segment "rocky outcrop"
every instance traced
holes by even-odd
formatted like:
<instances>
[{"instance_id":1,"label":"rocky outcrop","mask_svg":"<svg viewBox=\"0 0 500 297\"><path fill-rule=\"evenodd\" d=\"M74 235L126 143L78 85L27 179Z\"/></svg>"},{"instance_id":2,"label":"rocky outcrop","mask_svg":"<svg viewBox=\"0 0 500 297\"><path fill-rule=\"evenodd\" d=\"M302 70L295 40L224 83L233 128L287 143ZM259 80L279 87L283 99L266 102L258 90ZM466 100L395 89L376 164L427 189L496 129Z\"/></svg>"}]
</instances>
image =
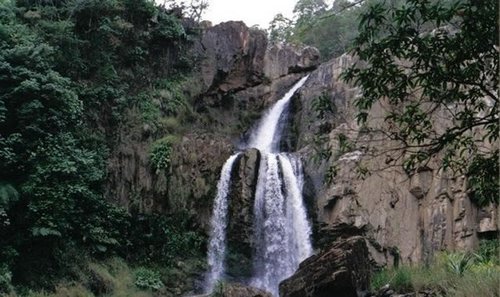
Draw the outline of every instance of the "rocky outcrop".
<instances>
[{"instance_id":1,"label":"rocky outcrop","mask_svg":"<svg viewBox=\"0 0 500 297\"><path fill-rule=\"evenodd\" d=\"M382 120L388 107L382 103L372 108L367 126L375 129L371 130L359 126L356 122L354 101L359 91L338 78L342 70L354 62L350 56L344 55L320 66L314 71L294 102L295 117L292 123L297 134L296 149L304 155L306 178L313 185L308 188L314 190L318 218L317 227L322 237L334 229L356 230L371 239L369 247L372 260L379 265L391 265L400 260L407 263L427 261L439 250L470 250L477 246L479 237L499 231L498 206L494 205L481 209L472 204L468 196L467 181L463 176L456 176L441 169L437 159L411 174L406 173L401 166L402 154L399 143L389 140L382 131L390 131L390 125ZM317 100L323 100L321 109Z\"/></svg>"},{"instance_id":2,"label":"rocky outcrop","mask_svg":"<svg viewBox=\"0 0 500 297\"><path fill-rule=\"evenodd\" d=\"M319 52L316 48L308 47L277 44L269 47L265 31L249 28L242 22L230 21L205 29L200 42L199 54L202 60L200 69L205 88L209 93L215 91L221 93L240 90L277 79L292 73L298 73L312 70L319 65Z\"/></svg>"},{"instance_id":3,"label":"rocky outcrop","mask_svg":"<svg viewBox=\"0 0 500 297\"><path fill-rule=\"evenodd\" d=\"M260 152L256 149L249 149L242 154L236 161L233 170L233 174L231 182L231 189L229 193L228 217L227 236L227 245L229 253L226 266L228 276L233 279L238 280L250 277L252 272L252 264L251 260L252 252L253 216L254 194L257 186L258 172L261 156Z\"/></svg>"},{"instance_id":4,"label":"rocky outcrop","mask_svg":"<svg viewBox=\"0 0 500 297\"><path fill-rule=\"evenodd\" d=\"M234 101L238 102L251 100L252 105L262 108L261 100L269 102L268 98L270 93L277 93L281 90L289 88L297 79L297 75L291 80L283 79L287 76L312 70L319 65L319 52L315 48L284 45L275 45L269 46L265 32L257 29L249 28L242 22L229 21L206 29L196 50L201 61L200 66L200 78L203 86L203 91L198 101L198 107L214 106L218 107L231 105ZM282 83L274 84L277 79ZM244 91L257 87L249 92ZM287 81L286 85L282 84Z\"/></svg>"},{"instance_id":5,"label":"rocky outcrop","mask_svg":"<svg viewBox=\"0 0 500 297\"><path fill-rule=\"evenodd\" d=\"M318 65L320 60L319 51L313 47L302 47L286 44L275 44L268 49L265 56L264 72L266 77L271 80L274 80L285 75L292 73L298 73L315 69Z\"/></svg>"},{"instance_id":6,"label":"rocky outcrop","mask_svg":"<svg viewBox=\"0 0 500 297\"><path fill-rule=\"evenodd\" d=\"M364 238L360 236L355 236L347 239L338 241L329 247L303 261L295 274L280 284L280 296L286 297L357 297L368 290L369 286L370 263L368 256L368 250Z\"/></svg>"},{"instance_id":7,"label":"rocky outcrop","mask_svg":"<svg viewBox=\"0 0 500 297\"><path fill-rule=\"evenodd\" d=\"M168 188L167 195L163 197L167 202L168 210L187 210L188 213L197 219L203 229L208 229L208 223L211 217L211 204L216 194L216 186L220 171L228 156L232 154L233 146L230 138L219 135L205 133L199 134L187 134L183 136L179 143L174 146L171 161L170 169L167 174L168 178L167 186Z\"/></svg>"},{"instance_id":8,"label":"rocky outcrop","mask_svg":"<svg viewBox=\"0 0 500 297\"><path fill-rule=\"evenodd\" d=\"M253 287L247 286L240 284L233 283L231 284L226 284L223 286L221 294L217 296L228 297L271 297L273 296L269 293L264 291Z\"/></svg>"},{"instance_id":9,"label":"rocky outcrop","mask_svg":"<svg viewBox=\"0 0 500 297\"><path fill-rule=\"evenodd\" d=\"M228 226L227 231L228 237L240 246L240 250L244 248L250 255L250 240L252 232L253 209L254 201L254 195L256 188L258 176L258 172L261 155L257 149L248 149L236 162L234 168L234 176L231 182L231 190L229 196L230 197L228 215Z\"/></svg>"},{"instance_id":10,"label":"rocky outcrop","mask_svg":"<svg viewBox=\"0 0 500 297\"><path fill-rule=\"evenodd\" d=\"M264 59L267 46L267 40L265 32L248 28L243 22L237 22L231 21L207 29L204 33L201 39L201 44L203 51L203 59L201 65L201 72L204 84L208 91L216 91L227 92L230 90L238 90L259 84L263 79Z\"/></svg>"}]
</instances>

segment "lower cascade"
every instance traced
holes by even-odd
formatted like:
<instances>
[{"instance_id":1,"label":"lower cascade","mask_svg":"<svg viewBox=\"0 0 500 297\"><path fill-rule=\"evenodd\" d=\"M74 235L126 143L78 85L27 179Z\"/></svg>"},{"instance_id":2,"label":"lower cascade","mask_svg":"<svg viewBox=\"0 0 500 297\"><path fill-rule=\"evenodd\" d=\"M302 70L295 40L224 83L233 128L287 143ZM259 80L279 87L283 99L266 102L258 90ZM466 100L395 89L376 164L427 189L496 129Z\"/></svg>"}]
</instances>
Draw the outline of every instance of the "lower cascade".
<instances>
[{"instance_id":1,"label":"lower cascade","mask_svg":"<svg viewBox=\"0 0 500 297\"><path fill-rule=\"evenodd\" d=\"M279 296L279 283L293 274L298 267L299 263L311 255L312 249L310 239L311 231L302 197L303 179L303 170L300 158L294 154L279 152L279 145L281 138L280 123L282 122L292 96L307 81L307 75L294 85L285 96L275 103L264 116L250 137L247 148L257 148L261 154L261 158L258 170L258 177L254 197L252 231L253 229L252 277L246 281L250 285L268 291L275 296ZM206 275L205 284L205 291L211 292L217 282L223 280L225 276L226 236L228 204L231 198L229 192L232 168L240 153L236 153L227 160L222 169L213 208L208 255L209 270Z\"/></svg>"}]
</instances>

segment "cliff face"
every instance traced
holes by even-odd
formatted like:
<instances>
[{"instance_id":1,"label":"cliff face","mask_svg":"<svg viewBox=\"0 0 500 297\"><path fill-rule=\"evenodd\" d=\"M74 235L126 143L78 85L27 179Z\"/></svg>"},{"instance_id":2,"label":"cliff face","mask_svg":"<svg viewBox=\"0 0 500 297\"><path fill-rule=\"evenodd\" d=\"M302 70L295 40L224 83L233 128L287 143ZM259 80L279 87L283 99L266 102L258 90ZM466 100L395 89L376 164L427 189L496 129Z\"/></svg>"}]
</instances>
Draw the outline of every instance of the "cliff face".
<instances>
[{"instance_id":1,"label":"cliff face","mask_svg":"<svg viewBox=\"0 0 500 297\"><path fill-rule=\"evenodd\" d=\"M294 125L298 136L296 146L303 156L306 173L314 191L315 203L320 242L331 236L341 236L354 233L366 235L370 242L369 249L374 261L380 265L391 265L400 260L404 262L417 262L429 260L434 253L441 250L469 250L477 245L478 239L499 230L498 208L494 205L484 208L477 208L469 199L465 178L443 171L435 159L412 175L408 175L401 166L401 151L398 143L392 142L380 132L370 132L356 124L354 101L358 91L338 79L343 69L353 63L352 58L345 55L320 66L314 71L296 99ZM382 104L373 107L367 125L377 131L390 131L389 124L382 120L387 107ZM321 99L327 108L320 109L317 104Z\"/></svg>"},{"instance_id":2,"label":"cliff face","mask_svg":"<svg viewBox=\"0 0 500 297\"><path fill-rule=\"evenodd\" d=\"M229 22L205 29L191 49L198 62L192 78L181 90L191 98L194 109L191 122L183 123L185 131L173 145L170 168L166 175L154 173L149 162L149 149L153 140L148 127L120 127L118 143L109 160L108 198L133 210L149 213L185 211L196 220L199 226L207 230L218 178L223 163L246 137L246 133L260 117L263 110L278 99L305 73L311 73L307 82L293 99L290 124L286 132L291 149L300 153L304 162L306 184L304 189L311 216L315 222L317 246L327 244L335 237L357 234L368 237L368 249L374 262L380 265L393 265L396 261L417 262L428 260L436 251L447 249L470 249L476 246L479 238L499 230L498 209L493 206L481 210L471 203L467 192L465 179L440 170L436 161L409 177L397 163L399 151L391 150L398 145L386 139L382 133L369 132L357 125L353 103L358 91L338 79L342 70L353 62L349 56L343 56L318 66L319 57L316 49L281 45L269 46L264 32L247 28L242 22ZM238 160L232 192L236 198L230 209L229 240L239 244L237 252L247 255L250 244L248 235L238 231L247 229L251 221L252 192L255 186L255 166L259 159L258 152L250 151ZM373 108L369 124L383 131L389 129L381 119L385 106L380 105Z\"/></svg>"},{"instance_id":3,"label":"cliff face","mask_svg":"<svg viewBox=\"0 0 500 297\"><path fill-rule=\"evenodd\" d=\"M163 213L185 211L203 228L207 229L220 171L227 157L238 147L240 140L245 138L245 134L260 116L263 110L282 96L305 72L315 68L320 63L317 49L305 47L279 46L268 46L265 32L248 28L241 22L228 22L212 27L205 28L190 50L196 65L189 80L181 86L183 94L190 99L193 110L188 121L181 123L183 133L177 137L172 149L170 167L165 174L157 174L152 168L148 157L153 140L164 136L152 134L150 126L137 124L134 120L132 110L130 119L117 130L117 145L111 153L108 164L107 198L133 211L149 213L156 212Z\"/></svg>"}]
</instances>

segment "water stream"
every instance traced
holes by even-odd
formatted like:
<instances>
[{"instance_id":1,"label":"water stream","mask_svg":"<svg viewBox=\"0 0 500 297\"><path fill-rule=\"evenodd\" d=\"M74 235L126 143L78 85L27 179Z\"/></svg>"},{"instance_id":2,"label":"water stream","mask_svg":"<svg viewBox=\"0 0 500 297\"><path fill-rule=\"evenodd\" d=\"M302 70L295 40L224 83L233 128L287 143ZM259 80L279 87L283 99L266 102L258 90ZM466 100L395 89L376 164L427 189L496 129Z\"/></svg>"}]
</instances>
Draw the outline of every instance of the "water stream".
<instances>
[{"instance_id":1,"label":"water stream","mask_svg":"<svg viewBox=\"0 0 500 297\"><path fill-rule=\"evenodd\" d=\"M288 108L291 97L306 81L308 77L304 77L298 82L278 101L267 111L250 137L247 148L257 148L262 155L260 163L253 210L253 248L254 252L252 256L253 274L248 282L253 286L263 289L278 297L279 283L293 274L298 267L299 263L311 255L312 249L310 239L311 231L302 197L303 177L301 159L292 154L279 152L279 145L282 134L280 122ZM232 166L239 154L235 154L229 158L222 170L213 210L212 225L208 256L208 261L210 269L206 278L206 291L211 291L217 280L223 279L226 245L226 238L228 195Z\"/></svg>"}]
</instances>

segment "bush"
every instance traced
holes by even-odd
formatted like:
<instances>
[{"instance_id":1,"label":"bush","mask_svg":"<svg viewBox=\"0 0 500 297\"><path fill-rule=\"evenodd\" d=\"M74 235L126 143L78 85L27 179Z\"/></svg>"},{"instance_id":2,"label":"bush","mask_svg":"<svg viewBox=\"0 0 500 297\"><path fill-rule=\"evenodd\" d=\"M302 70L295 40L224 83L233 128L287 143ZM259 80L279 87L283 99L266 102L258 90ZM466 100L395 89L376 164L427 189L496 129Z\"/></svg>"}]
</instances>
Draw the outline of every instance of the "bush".
<instances>
[{"instance_id":1,"label":"bush","mask_svg":"<svg viewBox=\"0 0 500 297\"><path fill-rule=\"evenodd\" d=\"M166 170L170 166L172 147L172 141L170 137L165 137L158 140L153 143L151 147L150 154L150 163L152 167L156 174L159 174L162 170Z\"/></svg>"},{"instance_id":2,"label":"bush","mask_svg":"<svg viewBox=\"0 0 500 297\"><path fill-rule=\"evenodd\" d=\"M372 279L371 288L376 291L383 287L383 286L388 285L393 289L399 292L409 292L413 290L412 277L412 268L408 267L400 267L402 268L390 269L385 269L378 272L373 275Z\"/></svg>"},{"instance_id":3,"label":"bush","mask_svg":"<svg viewBox=\"0 0 500 297\"><path fill-rule=\"evenodd\" d=\"M446 255L447 263L447 267L449 271L458 275L461 276L468 270L469 270L472 265L473 258L471 254L467 253L450 253Z\"/></svg>"},{"instance_id":4,"label":"bush","mask_svg":"<svg viewBox=\"0 0 500 297\"><path fill-rule=\"evenodd\" d=\"M158 272L145 268L141 267L136 270L135 274L136 280L135 279L135 284L138 288L145 289L159 290L160 289L165 286L164 285L160 279L160 275Z\"/></svg>"},{"instance_id":5,"label":"bush","mask_svg":"<svg viewBox=\"0 0 500 297\"><path fill-rule=\"evenodd\" d=\"M7 265L0 265L0 295L3 294L7 294L11 292L13 288L12 287L11 282L12 278L12 274Z\"/></svg>"}]
</instances>

